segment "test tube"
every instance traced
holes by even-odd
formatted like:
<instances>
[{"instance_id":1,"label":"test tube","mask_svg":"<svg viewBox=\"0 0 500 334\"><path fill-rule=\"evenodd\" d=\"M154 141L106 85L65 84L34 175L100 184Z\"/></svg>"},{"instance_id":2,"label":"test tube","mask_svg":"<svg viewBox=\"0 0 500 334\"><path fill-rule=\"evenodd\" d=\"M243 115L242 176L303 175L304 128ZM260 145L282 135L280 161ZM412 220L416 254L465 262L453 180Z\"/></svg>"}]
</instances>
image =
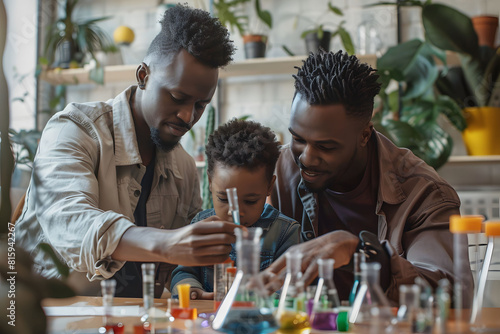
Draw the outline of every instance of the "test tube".
<instances>
[{"instance_id":1,"label":"test tube","mask_svg":"<svg viewBox=\"0 0 500 334\"><path fill-rule=\"evenodd\" d=\"M481 232L482 224L484 217L482 216L467 216L453 215L449 217L450 226L450 230L453 234L453 267L454 275L453 296L455 315L456 319L462 319L462 310L464 307L464 302L465 298L464 293L466 287L463 284L462 280L466 275L468 270L470 273L470 266L462 261L468 257L468 249L467 234L476 234ZM472 256L476 261L479 261L477 244L474 250L477 254ZM465 305L468 307L471 305Z\"/></svg>"},{"instance_id":2,"label":"test tube","mask_svg":"<svg viewBox=\"0 0 500 334\"><path fill-rule=\"evenodd\" d=\"M112 315L112 309L114 294L115 294L116 282L114 279L108 279L101 281L101 283L102 301L104 310L104 322L105 326L109 322Z\"/></svg>"},{"instance_id":3,"label":"test tube","mask_svg":"<svg viewBox=\"0 0 500 334\"><path fill-rule=\"evenodd\" d=\"M141 264L143 283L143 298L144 308L147 312L154 304L154 295L155 273L155 263L144 263Z\"/></svg>"},{"instance_id":4,"label":"test tube","mask_svg":"<svg viewBox=\"0 0 500 334\"><path fill-rule=\"evenodd\" d=\"M235 188L227 188L226 190L228 198L229 210L231 214L234 223L238 225L240 225L240 221L239 208L238 202L237 189Z\"/></svg>"},{"instance_id":5,"label":"test tube","mask_svg":"<svg viewBox=\"0 0 500 334\"><path fill-rule=\"evenodd\" d=\"M227 276L226 269L233 266L233 261L228 258L225 262L216 264L214 266L214 309L218 309L227 292Z\"/></svg>"}]
</instances>

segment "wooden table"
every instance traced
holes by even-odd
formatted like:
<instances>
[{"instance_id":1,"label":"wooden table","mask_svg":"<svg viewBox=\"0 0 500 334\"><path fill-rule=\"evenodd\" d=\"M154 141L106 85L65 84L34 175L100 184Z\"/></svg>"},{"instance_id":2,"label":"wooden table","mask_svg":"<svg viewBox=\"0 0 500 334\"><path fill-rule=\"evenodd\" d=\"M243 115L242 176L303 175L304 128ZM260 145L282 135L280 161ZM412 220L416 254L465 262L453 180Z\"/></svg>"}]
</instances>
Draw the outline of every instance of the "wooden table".
<instances>
[{"instance_id":1,"label":"wooden table","mask_svg":"<svg viewBox=\"0 0 500 334\"><path fill-rule=\"evenodd\" d=\"M85 334L90 333L99 333L98 329L103 325L104 321L103 316L96 316L88 315L76 316L47 316L48 328L48 333L54 334L71 333ZM89 306L102 307L102 297L96 297L76 296L78 297L63 299L44 299L42 306L46 307L63 306L70 306L75 308L75 312L78 313L78 308L87 310ZM141 324L140 316L113 316L113 322L121 322L124 326L125 333L134 333L134 327ZM205 313L214 313L214 302L206 300L191 301L190 307L197 308L198 314ZM139 298L114 298L113 306L135 306L142 307L144 301ZM155 307L160 309L166 312L167 307L167 303L166 299L155 299ZM184 333L186 326L186 320L175 320L172 327L180 330ZM172 308L178 307L177 301L172 300ZM218 333L210 329L206 329L206 333Z\"/></svg>"},{"instance_id":2,"label":"wooden table","mask_svg":"<svg viewBox=\"0 0 500 334\"><path fill-rule=\"evenodd\" d=\"M98 333L98 328L103 325L103 316L96 316L86 315L84 316L48 316L48 332L52 334L73 333L83 334ZM75 307L102 306L102 297L88 297L78 296L78 297L63 299L45 299L43 303L43 307L50 306L70 306ZM452 334L459 333L464 334L475 333L470 330L467 322L470 313L464 310L462 318L467 320L457 321L452 320L447 323L446 334ZM124 325L125 333L134 333L134 325L141 325L140 316L128 316L124 317L113 317L113 320L121 321ZM198 314L205 313L214 313L214 307L213 301L207 301L197 300L191 302L191 307L197 308ZM114 298L114 306L143 306L142 299L136 298ZM173 334L186 332L186 326L194 325L182 320L175 320L172 327L176 329ZM485 311L489 319L497 319L500 315L497 309L486 309ZM166 311L167 305L165 299L155 299L155 307ZM196 333L209 334L219 333L209 328L205 328L200 331L199 327ZM178 307L177 302L173 301L172 307ZM451 310L450 318L453 318L453 310ZM354 333L352 330L348 333ZM434 331L435 334L440 331Z\"/></svg>"}]
</instances>

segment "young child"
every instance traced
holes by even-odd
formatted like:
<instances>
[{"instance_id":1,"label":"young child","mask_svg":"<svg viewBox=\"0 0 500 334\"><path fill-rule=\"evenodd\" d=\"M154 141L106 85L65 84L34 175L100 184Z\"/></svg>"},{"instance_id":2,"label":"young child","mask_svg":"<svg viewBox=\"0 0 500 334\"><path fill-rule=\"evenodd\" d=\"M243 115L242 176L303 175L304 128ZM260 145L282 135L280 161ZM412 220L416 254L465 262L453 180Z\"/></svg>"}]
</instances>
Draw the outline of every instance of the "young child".
<instances>
[{"instance_id":1,"label":"young child","mask_svg":"<svg viewBox=\"0 0 500 334\"><path fill-rule=\"evenodd\" d=\"M260 270L265 269L291 246L300 242L299 223L285 216L266 202L266 198L270 193L275 180L274 171L276 163L280 153L275 134L268 128L256 122L233 119L220 127L209 137L206 149L209 185L213 198L214 208L200 212L192 221L193 223L215 215L224 220L231 221L226 189L236 187L237 191L240 215L240 224L249 228L259 227L263 229ZM173 271L171 289L173 296L177 295L176 285L183 283L191 283L191 299L213 299L213 266L201 267L191 267L179 266ZM229 257L236 262L236 253L234 243Z\"/></svg>"}]
</instances>

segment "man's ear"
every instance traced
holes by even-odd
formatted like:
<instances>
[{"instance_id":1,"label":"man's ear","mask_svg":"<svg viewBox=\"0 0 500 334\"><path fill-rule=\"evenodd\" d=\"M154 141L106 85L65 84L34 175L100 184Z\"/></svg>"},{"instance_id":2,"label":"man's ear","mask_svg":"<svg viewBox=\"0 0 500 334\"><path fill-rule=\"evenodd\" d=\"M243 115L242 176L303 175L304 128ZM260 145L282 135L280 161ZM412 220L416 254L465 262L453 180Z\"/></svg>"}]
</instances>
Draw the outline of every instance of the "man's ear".
<instances>
[{"instance_id":1,"label":"man's ear","mask_svg":"<svg viewBox=\"0 0 500 334\"><path fill-rule=\"evenodd\" d=\"M136 77L138 85L140 89L145 89L149 74L150 73L149 68L144 62L141 62L136 71Z\"/></svg>"},{"instance_id":2,"label":"man's ear","mask_svg":"<svg viewBox=\"0 0 500 334\"><path fill-rule=\"evenodd\" d=\"M361 135L361 139L360 144L362 147L366 146L370 138L373 131L373 123L370 121L362 130Z\"/></svg>"}]
</instances>

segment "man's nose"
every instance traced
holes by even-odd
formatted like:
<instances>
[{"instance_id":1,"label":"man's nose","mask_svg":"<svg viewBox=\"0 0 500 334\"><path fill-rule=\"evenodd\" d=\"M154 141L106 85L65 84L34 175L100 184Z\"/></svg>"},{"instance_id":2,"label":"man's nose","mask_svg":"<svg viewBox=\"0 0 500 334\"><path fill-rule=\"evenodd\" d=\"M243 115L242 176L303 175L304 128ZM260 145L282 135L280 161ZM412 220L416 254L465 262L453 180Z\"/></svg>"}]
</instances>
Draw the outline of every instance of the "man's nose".
<instances>
[{"instance_id":1,"label":"man's nose","mask_svg":"<svg viewBox=\"0 0 500 334\"><path fill-rule=\"evenodd\" d=\"M190 126L192 126L195 118L195 113L196 113L194 105L189 105L181 108L177 114L177 117L181 119L182 121Z\"/></svg>"}]
</instances>

